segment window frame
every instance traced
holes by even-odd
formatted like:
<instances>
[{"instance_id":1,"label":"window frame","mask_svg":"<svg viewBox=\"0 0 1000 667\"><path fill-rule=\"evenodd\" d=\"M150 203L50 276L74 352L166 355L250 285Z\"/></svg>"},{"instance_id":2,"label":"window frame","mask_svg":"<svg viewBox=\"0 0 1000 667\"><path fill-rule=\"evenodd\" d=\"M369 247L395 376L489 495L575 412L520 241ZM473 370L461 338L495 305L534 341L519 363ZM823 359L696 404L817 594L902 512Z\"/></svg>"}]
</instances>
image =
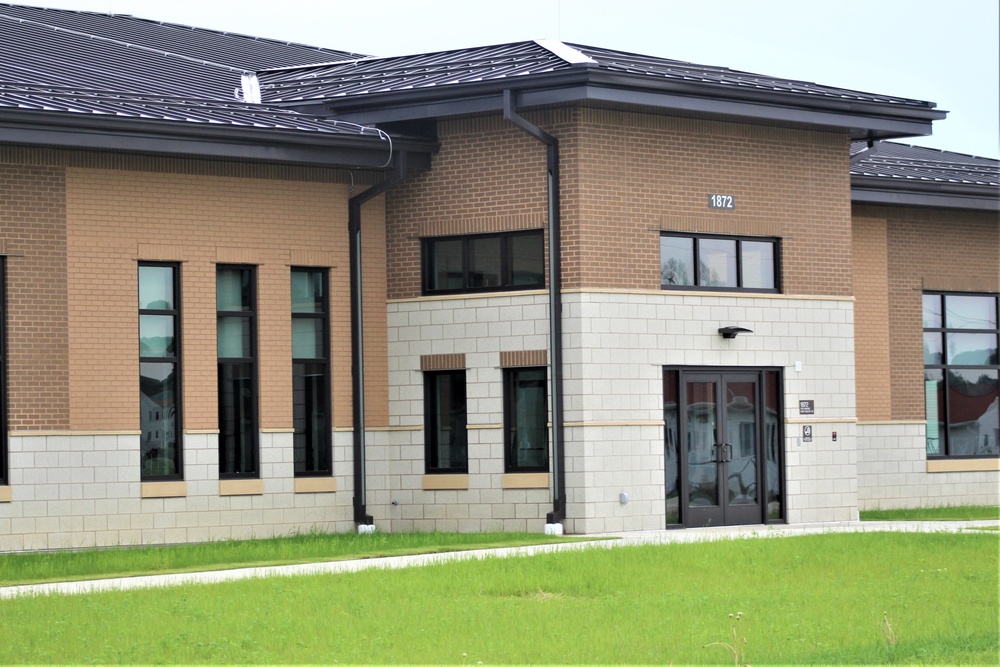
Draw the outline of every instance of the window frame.
<instances>
[{"instance_id":1,"label":"window frame","mask_svg":"<svg viewBox=\"0 0 1000 667\"><path fill-rule=\"evenodd\" d=\"M505 232L426 237L421 239L421 284L422 294L426 296L469 293L500 292L544 289L546 284L544 230L538 229L530 229ZM485 240L499 237L501 245L500 258L501 284L496 286L470 287L471 251L471 242L475 240ZM431 287L433 280L433 247L436 243L455 242L462 242L462 287L437 289ZM541 283L513 284L512 239L519 237L531 237L536 235L542 255Z\"/></svg>"},{"instance_id":2,"label":"window frame","mask_svg":"<svg viewBox=\"0 0 1000 667\"><path fill-rule=\"evenodd\" d=\"M220 271L225 270L250 271L250 287L249 310L231 311L218 310L218 283L216 283L216 322L225 317L242 317L249 320L249 350L252 356L244 357L221 357L219 353L217 332L218 428L219 480L238 479L260 479L260 438L259 427L260 413L258 345L257 320L259 304L258 300L257 267L253 265L241 264L216 264L216 282ZM246 364L251 367L250 377L252 398L252 413L249 437L251 470L239 472L223 472L223 427L225 420L223 414L222 392L224 367L237 366Z\"/></svg>"},{"instance_id":3,"label":"window frame","mask_svg":"<svg viewBox=\"0 0 1000 667\"><path fill-rule=\"evenodd\" d=\"M549 453L550 449L549 418L548 370L547 366L518 366L502 368L503 380L504 455L505 473L549 473ZM544 436L544 461L542 465L532 466L524 466L515 464L516 443L514 435L516 420L518 375L525 372L540 372L543 376L540 383L542 390L542 402L544 418L542 429Z\"/></svg>"},{"instance_id":4,"label":"window frame","mask_svg":"<svg viewBox=\"0 0 1000 667\"><path fill-rule=\"evenodd\" d=\"M782 293L781 268L781 239L777 237L759 236L748 236L690 233L661 230L658 239L669 237L691 239L693 261L692 272L692 285L665 285L662 278L663 256L661 247L660 254L660 290L667 291L746 292L751 293ZM735 254L737 286L705 286L700 284L700 257L699 250L700 242L707 240L735 241ZM742 243L770 243L772 248L774 288L762 288L744 287Z\"/></svg>"},{"instance_id":5,"label":"window frame","mask_svg":"<svg viewBox=\"0 0 1000 667\"><path fill-rule=\"evenodd\" d=\"M148 309L138 308L139 322L139 332L141 336L141 315L173 316L174 320L174 355L157 357L142 355L140 346L139 362L140 366L144 363L173 363L175 367L175 424L177 447L177 473L165 475L151 475L142 473L141 448L140 444L140 482L169 481L184 480L183 395L182 372L182 345L181 334L182 330L181 313L182 306L181 295L181 266L179 262L139 261L137 265L137 288L141 288L138 276L142 267L163 267L172 269L172 282L174 301L174 309ZM141 432L140 443L143 436Z\"/></svg>"},{"instance_id":6,"label":"window frame","mask_svg":"<svg viewBox=\"0 0 1000 667\"><path fill-rule=\"evenodd\" d=\"M469 447L468 436L468 397L467 390L468 386L466 369L431 370L423 371L424 387L424 413L425 467L425 474L468 474L469 469L468 460L468 451ZM451 467L441 467L432 465L432 461L438 461L437 453L441 444L437 440L436 418L440 409L434 389L434 380L447 376L452 376L452 387L456 381L460 381L463 388L464 400L464 418L465 464Z\"/></svg>"},{"instance_id":7,"label":"window frame","mask_svg":"<svg viewBox=\"0 0 1000 667\"><path fill-rule=\"evenodd\" d=\"M1000 447L996 454L951 454L952 447L950 431L951 400L948 389L948 369L994 371L1000 384L1000 293L986 292L966 292L942 290L926 290L921 293L921 313L923 313L923 298L929 296L936 296L940 298L941 314L941 327L924 327L921 320L922 344L928 333L939 334L941 347L941 363L930 365L924 355L923 360L923 369L924 389L922 393L925 405L927 404L926 383L928 370L941 371L944 390L943 403L943 414L938 415L938 422L944 425L939 434L940 453L932 454L926 450L927 438L925 433L925 453L928 460L990 459L1000 457ZM994 311L993 316L997 327L992 329L954 328L948 326L946 301L949 296L964 297L985 297L993 299ZM997 357L992 364L964 364L946 363L948 359L947 338L950 333L966 334L983 334L995 336L994 344L998 346ZM930 423L925 410L925 421L929 432Z\"/></svg>"},{"instance_id":8,"label":"window frame","mask_svg":"<svg viewBox=\"0 0 1000 667\"><path fill-rule=\"evenodd\" d=\"M290 272L290 288L291 286L291 276L297 273L311 274L320 273L323 288L321 312L291 312L293 344L292 365L293 397L293 477L328 477L333 475L332 431L332 394L330 344L329 269L317 267L302 267L292 266ZM323 369L323 387L325 391L325 414L320 446L325 455L325 468L314 470L296 470L294 438L300 433L295 425L295 400L294 396L296 377L296 369L298 364L314 364L321 365ZM294 323L296 319L320 320L322 324L321 329L323 357L310 358L294 357Z\"/></svg>"}]
</instances>

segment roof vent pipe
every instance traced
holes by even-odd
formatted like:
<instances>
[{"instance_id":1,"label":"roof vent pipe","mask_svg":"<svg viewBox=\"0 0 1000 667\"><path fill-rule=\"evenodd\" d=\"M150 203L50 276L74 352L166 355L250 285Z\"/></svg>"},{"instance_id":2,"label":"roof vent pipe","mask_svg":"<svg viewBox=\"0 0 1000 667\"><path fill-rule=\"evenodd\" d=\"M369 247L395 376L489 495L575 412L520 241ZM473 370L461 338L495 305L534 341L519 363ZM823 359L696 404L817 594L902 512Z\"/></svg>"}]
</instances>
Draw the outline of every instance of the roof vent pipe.
<instances>
[{"instance_id":1,"label":"roof vent pipe","mask_svg":"<svg viewBox=\"0 0 1000 667\"><path fill-rule=\"evenodd\" d=\"M504 93L504 117L546 145L547 149L548 237L549 263L548 279L549 287L549 334L550 342L552 445L553 475L553 511L547 514L546 533L562 534L562 523L566 515L564 447L562 336L561 323L560 216L559 156L558 142L556 138L517 114L513 90L507 89Z\"/></svg>"}]
</instances>

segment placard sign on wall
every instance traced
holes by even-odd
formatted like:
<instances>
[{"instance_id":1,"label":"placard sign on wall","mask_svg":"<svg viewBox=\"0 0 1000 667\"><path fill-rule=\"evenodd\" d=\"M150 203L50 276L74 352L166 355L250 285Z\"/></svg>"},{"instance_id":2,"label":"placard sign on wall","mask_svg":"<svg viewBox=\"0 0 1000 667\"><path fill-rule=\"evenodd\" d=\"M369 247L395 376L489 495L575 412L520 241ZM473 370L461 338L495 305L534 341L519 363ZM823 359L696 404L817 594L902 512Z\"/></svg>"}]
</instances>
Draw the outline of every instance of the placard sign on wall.
<instances>
[{"instance_id":1,"label":"placard sign on wall","mask_svg":"<svg viewBox=\"0 0 1000 667\"><path fill-rule=\"evenodd\" d=\"M716 209L735 210L735 198L733 195L721 194L708 194L708 205L710 209Z\"/></svg>"},{"instance_id":2,"label":"placard sign on wall","mask_svg":"<svg viewBox=\"0 0 1000 667\"><path fill-rule=\"evenodd\" d=\"M811 425L803 425L802 438L804 442L812 442L813 438L812 436L813 428Z\"/></svg>"},{"instance_id":3,"label":"placard sign on wall","mask_svg":"<svg viewBox=\"0 0 1000 667\"><path fill-rule=\"evenodd\" d=\"M799 400L799 411L800 415L810 415L814 414L814 400L811 399L807 400Z\"/></svg>"}]
</instances>

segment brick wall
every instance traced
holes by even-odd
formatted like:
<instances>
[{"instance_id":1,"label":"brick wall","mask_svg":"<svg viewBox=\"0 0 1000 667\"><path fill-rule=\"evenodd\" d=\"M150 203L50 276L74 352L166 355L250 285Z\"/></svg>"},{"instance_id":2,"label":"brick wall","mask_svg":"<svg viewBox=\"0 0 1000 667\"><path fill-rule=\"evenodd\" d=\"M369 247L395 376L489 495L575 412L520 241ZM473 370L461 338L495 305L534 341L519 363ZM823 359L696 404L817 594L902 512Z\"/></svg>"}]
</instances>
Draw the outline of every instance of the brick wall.
<instances>
[{"instance_id":1,"label":"brick wall","mask_svg":"<svg viewBox=\"0 0 1000 667\"><path fill-rule=\"evenodd\" d=\"M574 108L527 115L530 120L560 138L563 288L659 289L659 230L781 236L784 293L843 296L851 294L851 231L847 139L844 135L585 108ZM541 227L546 223L545 146L497 116L439 123L440 153L435 157L433 169L390 192L387 210L390 227L388 243L389 298L410 298L420 295L420 237ZM734 194L738 206L734 212L711 211L706 207L709 193Z\"/></svg>"},{"instance_id":2,"label":"brick wall","mask_svg":"<svg viewBox=\"0 0 1000 667\"><path fill-rule=\"evenodd\" d=\"M858 418L863 421L891 419L892 407L889 322L886 314L889 309L887 227L885 219L855 217L853 223L853 283L855 298L855 342Z\"/></svg>"},{"instance_id":3,"label":"brick wall","mask_svg":"<svg viewBox=\"0 0 1000 667\"><path fill-rule=\"evenodd\" d=\"M939 290L1000 292L1000 232L996 214L925 208L860 205L854 208L854 216L886 219L888 294L888 334L891 364L892 418L898 420L923 420L924 416L921 294L923 290Z\"/></svg>"},{"instance_id":4,"label":"brick wall","mask_svg":"<svg viewBox=\"0 0 1000 667\"><path fill-rule=\"evenodd\" d=\"M70 410L68 366L67 295L66 282L65 183L63 170L59 166L0 164L0 242L7 257L7 319L9 414L9 430L59 430L69 427Z\"/></svg>"}]
</instances>

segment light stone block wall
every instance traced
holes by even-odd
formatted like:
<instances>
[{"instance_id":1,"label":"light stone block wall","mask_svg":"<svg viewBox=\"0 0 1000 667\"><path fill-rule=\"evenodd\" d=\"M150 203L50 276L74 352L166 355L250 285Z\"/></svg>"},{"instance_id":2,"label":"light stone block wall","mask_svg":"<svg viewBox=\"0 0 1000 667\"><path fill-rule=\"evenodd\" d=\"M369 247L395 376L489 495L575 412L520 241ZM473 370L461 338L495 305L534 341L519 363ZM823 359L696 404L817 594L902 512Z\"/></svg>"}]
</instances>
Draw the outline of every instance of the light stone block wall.
<instances>
[{"instance_id":1,"label":"light stone block wall","mask_svg":"<svg viewBox=\"0 0 1000 667\"><path fill-rule=\"evenodd\" d=\"M163 544L285 535L313 530L340 531L353 529L350 431L334 433L334 468L337 491L326 493L294 493L292 433L260 433L262 495L223 496L219 494L217 435L192 432L184 436L184 462L187 493L185 497L141 498L139 435L83 434L49 435L14 435L9 438L10 503L0 503L0 552L100 546Z\"/></svg>"},{"instance_id":2,"label":"light stone block wall","mask_svg":"<svg viewBox=\"0 0 1000 667\"><path fill-rule=\"evenodd\" d=\"M860 509L889 509L968 504L985 505L1000 505L1000 471L927 472L926 441L926 425L910 423L865 423L858 426L858 493Z\"/></svg>"},{"instance_id":3,"label":"light stone block wall","mask_svg":"<svg viewBox=\"0 0 1000 667\"><path fill-rule=\"evenodd\" d=\"M393 531L543 531L546 514L552 510L551 474L548 487L524 489L503 488L504 473L502 372L499 352L548 349L547 295L539 292L499 296L402 300L388 304L390 423L385 451L368 454L383 478L378 481L369 480L369 503L378 528ZM466 354L468 437L468 489L423 490L425 473L423 382L419 357L434 354Z\"/></svg>"},{"instance_id":4,"label":"light stone block wall","mask_svg":"<svg viewBox=\"0 0 1000 667\"><path fill-rule=\"evenodd\" d=\"M578 533L665 528L662 366L784 368L786 451L786 511L789 522L849 520L857 517L853 304L851 299L626 291L564 293L564 362L567 531ZM503 490L502 376L499 352L548 348L547 294L533 293L497 296L408 299L388 303L389 343L390 433L384 457L385 495L369 493L370 506L377 496L392 530L438 530L541 529L551 505L551 489ZM422 491L424 468L422 354L466 354L469 437L469 486L468 490ZM755 331L732 340L721 339L717 328L736 324ZM807 419L798 416L799 399L814 399L816 413ZM813 443L799 442L802 422L814 426ZM619 502L622 491L630 496L627 505Z\"/></svg>"},{"instance_id":5,"label":"light stone block wall","mask_svg":"<svg viewBox=\"0 0 1000 667\"><path fill-rule=\"evenodd\" d=\"M776 367L784 369L786 514L789 523L848 520L857 517L853 304L852 300L764 295L741 296L661 292L583 292L564 295L566 422L580 424L567 439L568 531L582 533L665 527L662 429L662 366L733 367ZM726 341L718 333L719 327L738 324L755 332ZM798 414L799 399L815 400L815 415L803 418ZM813 442L799 442L802 422L813 426ZM630 503L619 504L619 493L629 492Z\"/></svg>"}]
</instances>

